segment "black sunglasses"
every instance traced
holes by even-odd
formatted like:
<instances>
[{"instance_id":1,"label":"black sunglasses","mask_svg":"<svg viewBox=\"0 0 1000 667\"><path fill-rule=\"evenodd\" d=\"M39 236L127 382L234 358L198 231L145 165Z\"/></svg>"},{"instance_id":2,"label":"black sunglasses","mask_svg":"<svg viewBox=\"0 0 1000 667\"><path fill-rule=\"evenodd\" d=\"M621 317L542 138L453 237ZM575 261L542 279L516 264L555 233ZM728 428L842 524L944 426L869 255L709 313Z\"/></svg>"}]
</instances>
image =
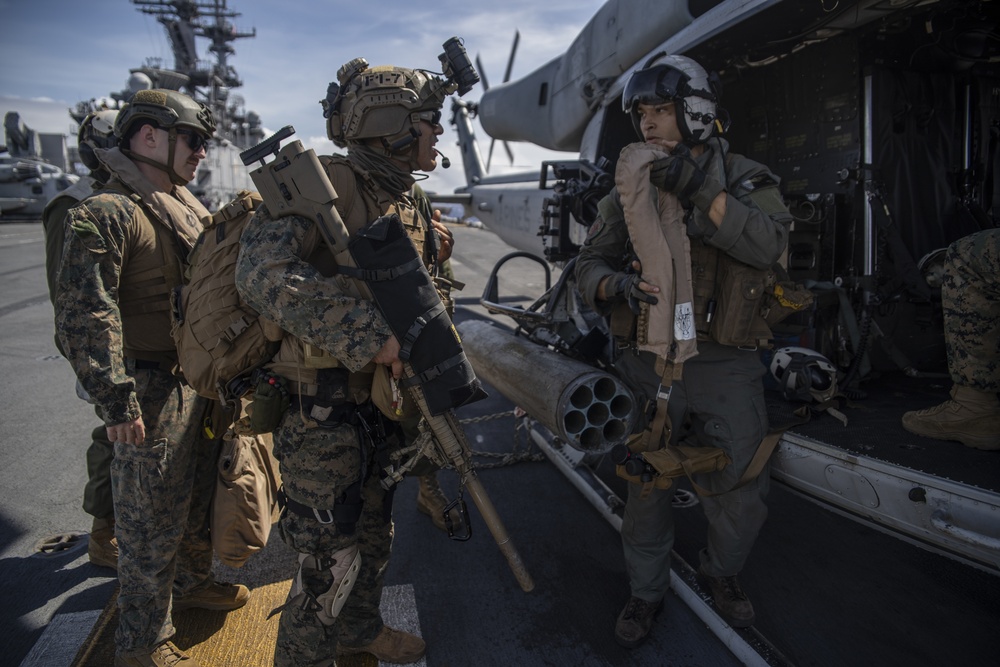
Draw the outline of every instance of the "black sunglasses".
<instances>
[{"instance_id":1,"label":"black sunglasses","mask_svg":"<svg viewBox=\"0 0 1000 667\"><path fill-rule=\"evenodd\" d=\"M433 125L439 125L442 117L442 113L440 109L432 111L423 111L416 114L420 119L428 122Z\"/></svg>"},{"instance_id":2,"label":"black sunglasses","mask_svg":"<svg viewBox=\"0 0 1000 667\"><path fill-rule=\"evenodd\" d=\"M193 152L197 152L203 147L207 150L207 145L210 138L202 134L192 130L183 129L179 129L175 131L179 136L183 136L187 145Z\"/></svg>"}]
</instances>

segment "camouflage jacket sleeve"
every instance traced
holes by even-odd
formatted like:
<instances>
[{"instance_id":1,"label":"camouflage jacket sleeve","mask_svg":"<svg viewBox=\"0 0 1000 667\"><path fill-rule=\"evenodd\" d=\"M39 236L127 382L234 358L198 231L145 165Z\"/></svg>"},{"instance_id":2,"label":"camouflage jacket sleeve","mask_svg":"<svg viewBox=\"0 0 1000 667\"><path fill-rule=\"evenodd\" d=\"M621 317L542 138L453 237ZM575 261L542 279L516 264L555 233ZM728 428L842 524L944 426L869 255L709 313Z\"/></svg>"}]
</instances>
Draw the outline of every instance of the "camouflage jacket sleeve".
<instances>
[{"instance_id":1,"label":"camouflage jacket sleeve","mask_svg":"<svg viewBox=\"0 0 1000 667\"><path fill-rule=\"evenodd\" d=\"M611 303L597 300L597 289L602 279L622 269L626 264L625 258L629 250L629 236L617 190L613 189L611 193L601 200L598 206L599 214L591 228L577 258L575 273L579 291L586 303L598 313L606 314L610 309Z\"/></svg>"},{"instance_id":2,"label":"camouflage jacket sleeve","mask_svg":"<svg viewBox=\"0 0 1000 667\"><path fill-rule=\"evenodd\" d=\"M309 250L306 245L313 222L299 216L288 216L277 219L272 218L265 207L261 207L244 229L236 272L236 280L239 293L246 302L285 331L330 353L352 371L359 370L375 356L393 333L373 301L355 298L345 292L334 278L325 276L303 258Z\"/></svg>"},{"instance_id":3,"label":"camouflage jacket sleeve","mask_svg":"<svg viewBox=\"0 0 1000 667\"><path fill-rule=\"evenodd\" d=\"M56 328L65 354L83 387L96 405L101 408L106 423L110 425L131 421L141 416L134 380L126 371L123 352L122 318L117 303L119 284L126 250L126 235L137 208L130 200L120 195L103 194L92 198L67 213L63 258L56 280L55 311Z\"/></svg>"}]
</instances>

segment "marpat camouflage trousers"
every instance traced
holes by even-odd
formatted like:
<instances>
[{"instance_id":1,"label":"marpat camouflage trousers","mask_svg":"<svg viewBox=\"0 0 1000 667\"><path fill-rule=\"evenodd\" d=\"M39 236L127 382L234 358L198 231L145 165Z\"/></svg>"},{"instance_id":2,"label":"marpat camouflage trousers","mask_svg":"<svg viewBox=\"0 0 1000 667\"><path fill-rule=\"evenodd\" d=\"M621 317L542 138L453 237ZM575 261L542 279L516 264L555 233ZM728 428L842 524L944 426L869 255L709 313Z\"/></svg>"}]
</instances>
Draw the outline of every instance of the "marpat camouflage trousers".
<instances>
[{"instance_id":1,"label":"marpat camouflage trousers","mask_svg":"<svg viewBox=\"0 0 1000 667\"><path fill-rule=\"evenodd\" d=\"M967 236L953 243L948 249L945 260L942 293L945 337L950 374L956 384L988 392L1000 392L1000 229L989 229Z\"/></svg>"},{"instance_id":2,"label":"marpat camouflage trousers","mask_svg":"<svg viewBox=\"0 0 1000 667\"><path fill-rule=\"evenodd\" d=\"M339 531L333 523L322 523L318 518L301 516L285 508L279 524L283 540L296 552L323 558L356 544L360 552L360 572L341 612L332 625L321 624L316 611L292 603L282 609L274 661L275 667L328 667L334 664L338 640L350 645L364 645L374 640L383 627L379 606L393 538L391 514L392 493L381 488L377 475L371 470L361 488L362 509L353 534ZM331 429L304 425L300 412L293 407L273 434L275 452L286 494L295 501L319 509L334 509L336 499L360 478L362 458L359 435L355 426L344 424ZM326 592L334 585L330 570L300 569L305 590L316 596Z\"/></svg>"},{"instance_id":3,"label":"marpat camouflage trousers","mask_svg":"<svg viewBox=\"0 0 1000 667\"><path fill-rule=\"evenodd\" d=\"M118 653L127 657L148 654L155 646L175 635L170 613L171 594L185 594L205 583L211 575L212 553L208 522L211 497L217 473L218 442L202 437L201 420L209 403L166 371L131 369L146 431L146 441L139 446L116 442L111 472L119 553L118 570L120 589L118 601L119 621L115 639Z\"/></svg>"}]
</instances>

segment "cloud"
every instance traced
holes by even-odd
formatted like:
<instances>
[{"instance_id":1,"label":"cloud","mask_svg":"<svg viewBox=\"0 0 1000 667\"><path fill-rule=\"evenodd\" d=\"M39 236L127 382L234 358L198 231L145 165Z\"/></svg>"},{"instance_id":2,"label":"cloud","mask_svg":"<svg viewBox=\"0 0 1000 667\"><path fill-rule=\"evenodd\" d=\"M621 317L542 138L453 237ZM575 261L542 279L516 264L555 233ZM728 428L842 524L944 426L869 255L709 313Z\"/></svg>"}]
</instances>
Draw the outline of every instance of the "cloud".
<instances>
[{"instance_id":1,"label":"cloud","mask_svg":"<svg viewBox=\"0 0 1000 667\"><path fill-rule=\"evenodd\" d=\"M228 9L242 14L229 20L241 33L256 30L256 37L236 40L230 62L245 84L234 92L244 98L247 109L257 112L268 129L293 124L301 141L321 152L332 152L335 146L325 138L325 124L319 103L339 66L360 55L372 63L438 69L442 42L454 35L462 37L473 60L478 55L492 86L502 82L515 29L522 34L511 77L522 77L563 52L603 2L571 0L508 0L504 2L447 0L424 5L394 0L387 2L335 3L294 0L275 3L264 0L228 0ZM153 56L169 67L174 60L164 29L156 19L123 0L90 0L81 4L38 0L32 3L4 2L5 36L0 48L0 88L8 97L0 98L0 114L6 111L10 99L48 98L64 106L62 119L50 126L51 108L42 116L41 106L21 113L23 121L40 131L73 132L66 108L78 102L123 90L131 69ZM454 163L447 172L439 168L426 183L428 188L448 192L465 183L455 133L447 126L438 146ZM565 156L524 144L511 144L518 164L537 169L541 160ZM510 172L503 149L497 145L493 161L493 173ZM477 133L484 160L490 140L477 124ZM208 58L206 39L197 39L200 58ZM476 102L484 91L480 84L465 98Z\"/></svg>"}]
</instances>

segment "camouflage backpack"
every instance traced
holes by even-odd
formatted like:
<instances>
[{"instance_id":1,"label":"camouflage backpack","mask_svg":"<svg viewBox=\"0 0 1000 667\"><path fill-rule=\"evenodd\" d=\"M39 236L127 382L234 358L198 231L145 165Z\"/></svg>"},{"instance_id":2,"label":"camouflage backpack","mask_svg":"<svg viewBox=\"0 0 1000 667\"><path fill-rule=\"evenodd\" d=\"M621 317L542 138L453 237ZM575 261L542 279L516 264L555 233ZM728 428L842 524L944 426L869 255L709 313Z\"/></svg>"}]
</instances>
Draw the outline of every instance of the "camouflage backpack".
<instances>
[{"instance_id":1,"label":"camouflage backpack","mask_svg":"<svg viewBox=\"0 0 1000 667\"><path fill-rule=\"evenodd\" d=\"M172 335L177 347L180 366L186 380L199 395L234 405L250 385L250 374L269 361L277 350L282 334L280 328L266 320L241 299L235 284L235 267L237 262L242 231L262 201L258 193L243 190L230 202L219 210L202 232L189 257L189 266L186 284L176 289L172 296L173 329Z\"/></svg>"}]
</instances>

